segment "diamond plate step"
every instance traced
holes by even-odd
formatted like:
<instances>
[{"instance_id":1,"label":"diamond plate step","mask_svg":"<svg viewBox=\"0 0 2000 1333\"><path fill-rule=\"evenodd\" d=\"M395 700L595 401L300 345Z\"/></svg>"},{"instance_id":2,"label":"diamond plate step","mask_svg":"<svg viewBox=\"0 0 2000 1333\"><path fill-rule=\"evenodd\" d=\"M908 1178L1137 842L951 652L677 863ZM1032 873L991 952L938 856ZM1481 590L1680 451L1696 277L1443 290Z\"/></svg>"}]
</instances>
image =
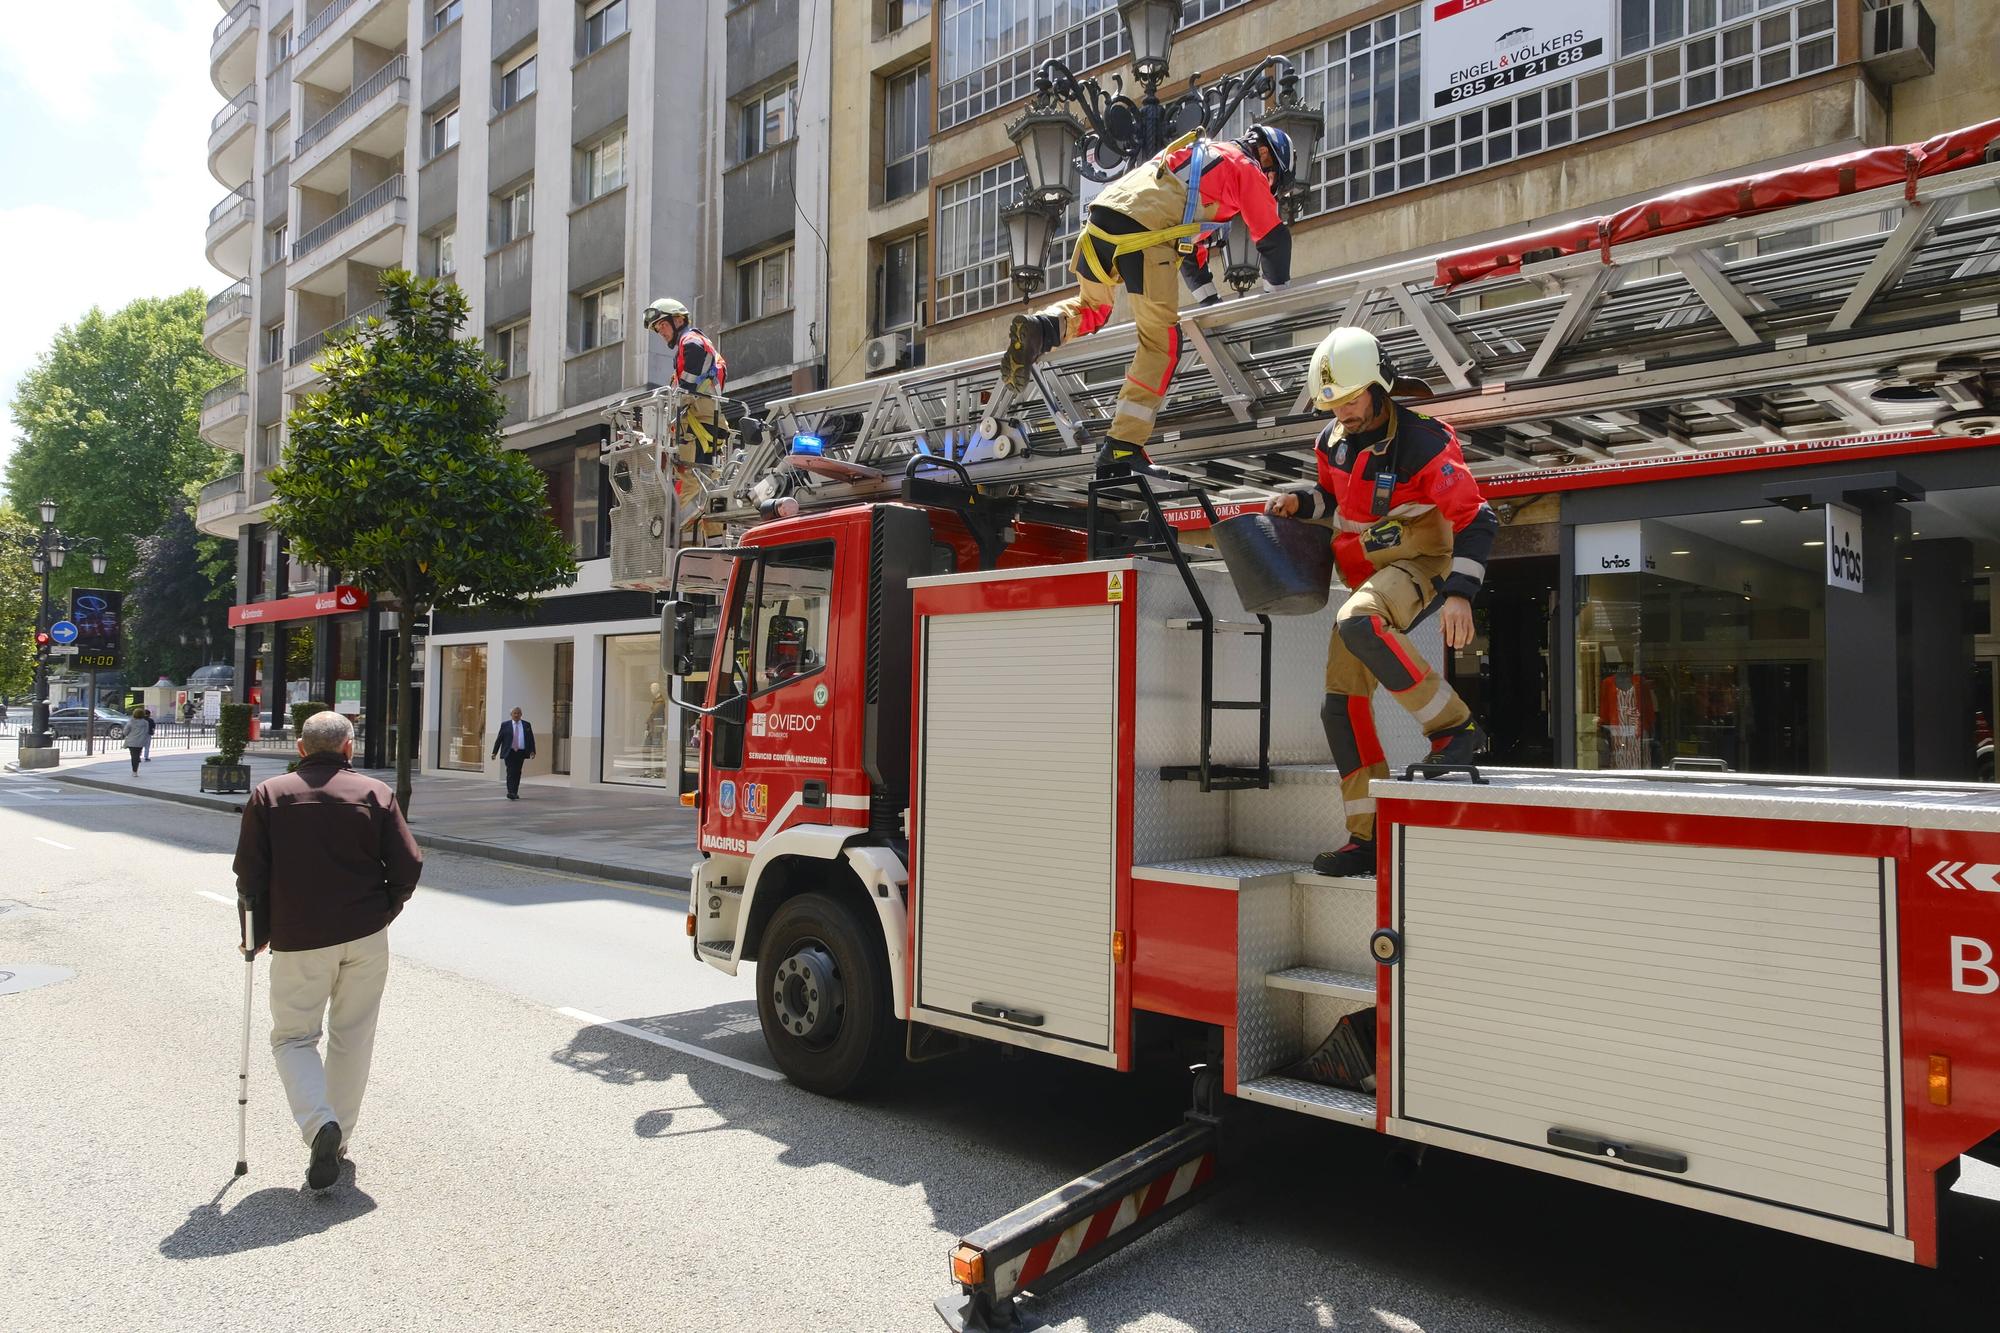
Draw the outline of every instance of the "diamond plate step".
<instances>
[{"instance_id":1,"label":"diamond plate step","mask_svg":"<svg viewBox=\"0 0 2000 1333\"><path fill-rule=\"evenodd\" d=\"M1180 883L1229 889L1240 889L1289 880L1303 868L1296 862L1237 856L1224 856L1190 859L1133 866L1133 879Z\"/></svg>"},{"instance_id":2,"label":"diamond plate step","mask_svg":"<svg viewBox=\"0 0 2000 1333\"><path fill-rule=\"evenodd\" d=\"M1377 998L1377 989L1373 978L1362 974L1308 966L1296 966L1265 975L1265 986L1275 989L1287 990L1373 1004Z\"/></svg>"},{"instance_id":3,"label":"diamond plate step","mask_svg":"<svg viewBox=\"0 0 2000 1333\"><path fill-rule=\"evenodd\" d=\"M732 957L734 950L733 943L712 941L697 943L698 950L704 954L726 961Z\"/></svg>"},{"instance_id":4,"label":"diamond plate step","mask_svg":"<svg viewBox=\"0 0 2000 1333\"><path fill-rule=\"evenodd\" d=\"M1373 894L1377 886L1377 879L1374 875L1338 877L1320 875L1308 869L1299 870L1294 877L1296 883L1303 886L1353 890Z\"/></svg>"},{"instance_id":5,"label":"diamond plate step","mask_svg":"<svg viewBox=\"0 0 2000 1333\"><path fill-rule=\"evenodd\" d=\"M1370 1093L1330 1087L1284 1076L1269 1076L1238 1084L1235 1095L1243 1099L1272 1105L1332 1120L1374 1128L1376 1124L1376 1098Z\"/></svg>"}]
</instances>

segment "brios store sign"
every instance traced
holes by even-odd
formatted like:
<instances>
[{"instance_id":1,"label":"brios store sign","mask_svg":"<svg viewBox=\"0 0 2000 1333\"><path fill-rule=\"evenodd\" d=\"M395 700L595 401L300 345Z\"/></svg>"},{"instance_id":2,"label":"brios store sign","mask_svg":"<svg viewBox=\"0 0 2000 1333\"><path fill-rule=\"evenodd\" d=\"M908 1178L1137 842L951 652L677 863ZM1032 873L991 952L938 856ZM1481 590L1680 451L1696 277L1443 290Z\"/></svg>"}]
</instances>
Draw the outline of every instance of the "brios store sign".
<instances>
[{"instance_id":1,"label":"brios store sign","mask_svg":"<svg viewBox=\"0 0 2000 1333\"><path fill-rule=\"evenodd\" d=\"M1608 65L1613 44L1613 0L1569 0L1559 5L1546 0L1424 0L1420 23L1424 102L1431 113L1455 107L1475 107Z\"/></svg>"},{"instance_id":2,"label":"brios store sign","mask_svg":"<svg viewBox=\"0 0 2000 1333\"><path fill-rule=\"evenodd\" d=\"M1829 587L1839 588L1859 593L1865 591L1865 571L1863 559L1862 517L1857 511L1838 504L1828 503L1825 507L1826 520L1825 549L1827 560L1827 583Z\"/></svg>"}]
</instances>

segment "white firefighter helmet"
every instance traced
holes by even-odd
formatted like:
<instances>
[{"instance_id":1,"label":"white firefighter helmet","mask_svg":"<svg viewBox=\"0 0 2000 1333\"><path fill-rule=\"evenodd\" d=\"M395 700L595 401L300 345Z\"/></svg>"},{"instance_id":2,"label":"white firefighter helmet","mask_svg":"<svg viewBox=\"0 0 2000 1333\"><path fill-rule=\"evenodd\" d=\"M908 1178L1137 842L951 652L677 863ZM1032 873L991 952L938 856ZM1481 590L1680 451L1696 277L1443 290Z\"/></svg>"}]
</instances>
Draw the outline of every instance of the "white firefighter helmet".
<instances>
[{"instance_id":1,"label":"white firefighter helmet","mask_svg":"<svg viewBox=\"0 0 2000 1333\"><path fill-rule=\"evenodd\" d=\"M1396 378L1376 336L1361 327L1344 326L1333 329L1318 345L1309 363L1308 383L1313 405L1325 412L1373 384L1388 393Z\"/></svg>"},{"instance_id":2,"label":"white firefighter helmet","mask_svg":"<svg viewBox=\"0 0 2000 1333\"><path fill-rule=\"evenodd\" d=\"M661 298L648 305L642 317L642 325L650 330L658 323L670 317L677 316L690 319L690 313L685 304L675 298Z\"/></svg>"}]
</instances>

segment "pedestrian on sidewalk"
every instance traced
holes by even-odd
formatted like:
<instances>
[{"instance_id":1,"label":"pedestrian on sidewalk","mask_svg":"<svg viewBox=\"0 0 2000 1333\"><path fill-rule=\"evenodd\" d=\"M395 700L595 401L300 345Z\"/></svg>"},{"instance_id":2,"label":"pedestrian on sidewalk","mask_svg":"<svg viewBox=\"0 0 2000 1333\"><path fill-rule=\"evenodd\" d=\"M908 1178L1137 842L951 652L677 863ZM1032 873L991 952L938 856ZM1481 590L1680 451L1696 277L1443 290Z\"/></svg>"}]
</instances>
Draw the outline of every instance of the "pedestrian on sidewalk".
<instances>
[{"instance_id":1,"label":"pedestrian on sidewalk","mask_svg":"<svg viewBox=\"0 0 2000 1333\"><path fill-rule=\"evenodd\" d=\"M154 721L152 710L148 707L143 707L139 710L146 724L146 738L142 750L142 756L144 760L149 762L151 758L150 751L156 725Z\"/></svg>"},{"instance_id":2,"label":"pedestrian on sidewalk","mask_svg":"<svg viewBox=\"0 0 2000 1333\"><path fill-rule=\"evenodd\" d=\"M267 909L271 963L272 1049L293 1117L311 1151L306 1184L319 1191L334 1183L358 1120L388 966L387 928L415 892L423 859L389 787L352 771L353 725L338 712L322 711L307 720L298 739L298 769L261 782L244 808L234 866L240 905L252 913ZM328 1037L324 1065L319 1046L323 1025Z\"/></svg>"},{"instance_id":3,"label":"pedestrian on sidewalk","mask_svg":"<svg viewBox=\"0 0 2000 1333\"><path fill-rule=\"evenodd\" d=\"M505 766L507 799L518 800L522 769L526 761L534 756L536 750L534 732L531 724L523 720L522 711L518 706L511 710L510 720L502 723L492 749L492 754L501 757Z\"/></svg>"},{"instance_id":4,"label":"pedestrian on sidewalk","mask_svg":"<svg viewBox=\"0 0 2000 1333\"><path fill-rule=\"evenodd\" d=\"M150 743L152 724L142 708L133 708L130 713L123 738L130 757L133 774L138 772L143 752Z\"/></svg>"}]
</instances>

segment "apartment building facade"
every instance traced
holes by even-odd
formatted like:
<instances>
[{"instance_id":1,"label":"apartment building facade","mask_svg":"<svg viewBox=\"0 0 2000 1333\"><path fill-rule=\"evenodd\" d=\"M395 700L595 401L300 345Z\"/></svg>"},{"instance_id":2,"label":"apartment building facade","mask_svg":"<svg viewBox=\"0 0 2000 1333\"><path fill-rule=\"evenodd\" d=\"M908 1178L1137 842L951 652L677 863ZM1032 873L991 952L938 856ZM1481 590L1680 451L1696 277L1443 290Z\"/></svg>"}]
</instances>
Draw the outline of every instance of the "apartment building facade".
<instances>
[{"instance_id":1,"label":"apartment building facade","mask_svg":"<svg viewBox=\"0 0 2000 1333\"><path fill-rule=\"evenodd\" d=\"M396 266L457 282L471 305L468 329L498 364L507 444L525 451L546 479L550 514L571 540L581 577L526 621L443 611L432 617L421 656L420 762L427 771L483 771L492 730L514 705L537 722L545 741L530 772L575 782L664 783L665 719L652 598L611 588L608 572L610 490L599 457L607 406L671 379L671 351L638 322L650 299L678 296L729 355L731 391L771 394L815 378L814 340L823 338L824 249L795 254L797 199L824 199L826 107L799 98L797 0L756 0L729 8L686 0L245 0L225 12L211 48L211 76L227 103L211 127L210 168L228 192L210 217L208 256L234 282L209 303L207 345L245 370L203 404L203 438L244 455L243 471L208 488L197 507L200 528L239 540L236 682L266 728L284 725L288 702L321 698L359 717L369 760L390 755L388 662L395 609L331 594L337 574L301 566L264 518L290 406L320 383L314 362L329 336L380 311L380 274ZM802 217L824 232L823 209Z\"/></svg>"}]
</instances>

